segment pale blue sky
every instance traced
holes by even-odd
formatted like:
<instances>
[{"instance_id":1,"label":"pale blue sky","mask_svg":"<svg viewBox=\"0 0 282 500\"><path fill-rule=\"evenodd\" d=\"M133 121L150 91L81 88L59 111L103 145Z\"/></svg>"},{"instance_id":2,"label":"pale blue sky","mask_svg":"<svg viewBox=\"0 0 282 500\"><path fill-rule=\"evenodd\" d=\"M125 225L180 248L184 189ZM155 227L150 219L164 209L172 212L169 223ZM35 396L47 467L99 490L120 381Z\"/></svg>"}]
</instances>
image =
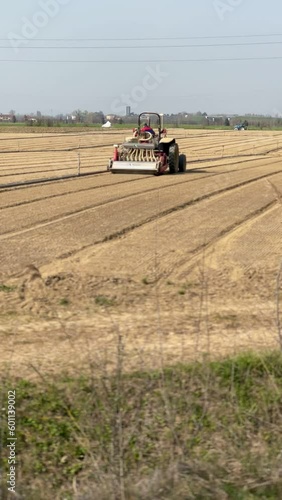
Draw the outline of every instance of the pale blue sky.
<instances>
[{"instance_id":1,"label":"pale blue sky","mask_svg":"<svg viewBox=\"0 0 282 500\"><path fill-rule=\"evenodd\" d=\"M281 86L282 82L282 59L214 62L164 62L157 65L162 59L216 59L282 57L282 5L281 0L177 0L156 0L152 2L135 2L129 0L97 2L92 0L12 0L1 7L0 31L1 47L0 112L4 113L14 108L19 113L41 112L54 114L69 112L78 108L92 111L101 110L107 113L122 112L126 105L131 103L134 111L155 110L166 113L185 111L191 112L200 110L209 113L247 113L282 114ZM76 42L59 42L65 46L149 46L141 49L70 49L66 50L34 49L30 47L57 46L58 42L39 41L45 38L96 38L98 41ZM150 48L150 46L229 43L281 42L281 44L223 47ZM169 40L145 40L149 37L213 37L280 34L272 37ZM25 62L26 59L37 60L137 61L135 62L108 63L88 62L83 63ZM101 41L101 39L142 38L145 41Z\"/></svg>"}]
</instances>

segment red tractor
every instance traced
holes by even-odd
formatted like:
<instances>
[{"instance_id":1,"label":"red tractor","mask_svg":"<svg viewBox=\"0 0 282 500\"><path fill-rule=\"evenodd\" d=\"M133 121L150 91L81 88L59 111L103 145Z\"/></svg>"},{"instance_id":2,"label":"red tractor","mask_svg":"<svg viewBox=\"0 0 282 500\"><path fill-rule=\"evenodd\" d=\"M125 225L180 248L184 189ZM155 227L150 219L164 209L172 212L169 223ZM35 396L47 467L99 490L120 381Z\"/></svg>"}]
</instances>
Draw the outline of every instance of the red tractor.
<instances>
[{"instance_id":1,"label":"red tractor","mask_svg":"<svg viewBox=\"0 0 282 500\"><path fill-rule=\"evenodd\" d=\"M167 137L167 132L164 128L163 119L163 115L152 112L142 112L138 118L138 127L134 129L132 137L128 137L124 143L120 145L115 145L113 158L109 161L108 170L113 173L142 173L158 175L162 174L168 170L172 174L186 171L186 158L185 154L179 154L179 147L176 142L175 138ZM157 122L154 127L158 130L154 131L151 126L151 117ZM142 126L142 122L145 122Z\"/></svg>"}]
</instances>

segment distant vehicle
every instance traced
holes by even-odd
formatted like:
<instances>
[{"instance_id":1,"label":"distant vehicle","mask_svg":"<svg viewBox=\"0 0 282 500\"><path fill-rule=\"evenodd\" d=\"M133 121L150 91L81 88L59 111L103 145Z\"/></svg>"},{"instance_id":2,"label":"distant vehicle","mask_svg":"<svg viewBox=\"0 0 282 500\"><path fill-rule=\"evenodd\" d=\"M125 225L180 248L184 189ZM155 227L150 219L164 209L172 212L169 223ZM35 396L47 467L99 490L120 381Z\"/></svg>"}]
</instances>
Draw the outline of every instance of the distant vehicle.
<instances>
[{"instance_id":1,"label":"distant vehicle","mask_svg":"<svg viewBox=\"0 0 282 500\"><path fill-rule=\"evenodd\" d=\"M235 125L234 130L240 131L243 130L243 131L248 129L248 123L245 119L245 121L239 124Z\"/></svg>"}]
</instances>

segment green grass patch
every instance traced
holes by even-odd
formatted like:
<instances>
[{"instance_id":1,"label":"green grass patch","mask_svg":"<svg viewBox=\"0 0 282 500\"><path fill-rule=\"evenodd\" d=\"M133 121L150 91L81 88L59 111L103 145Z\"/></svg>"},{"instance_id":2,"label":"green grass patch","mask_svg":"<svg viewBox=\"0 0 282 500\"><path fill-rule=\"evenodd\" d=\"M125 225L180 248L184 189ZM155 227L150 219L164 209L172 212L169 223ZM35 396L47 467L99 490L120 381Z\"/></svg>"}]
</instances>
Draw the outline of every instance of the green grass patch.
<instances>
[{"instance_id":1,"label":"green grass patch","mask_svg":"<svg viewBox=\"0 0 282 500\"><path fill-rule=\"evenodd\" d=\"M8 293L12 292L16 290L16 286L8 286L4 284L0 284L0 292Z\"/></svg>"},{"instance_id":2,"label":"green grass patch","mask_svg":"<svg viewBox=\"0 0 282 500\"><path fill-rule=\"evenodd\" d=\"M150 283L149 279L147 278L149 277L145 277L143 278L142 279L142 283L145 285L149 285Z\"/></svg>"},{"instance_id":3,"label":"green grass patch","mask_svg":"<svg viewBox=\"0 0 282 500\"><path fill-rule=\"evenodd\" d=\"M100 306L110 307L115 305L115 301L113 298L109 298L109 297L102 295L100 295L95 297L95 303Z\"/></svg>"},{"instance_id":4,"label":"green grass patch","mask_svg":"<svg viewBox=\"0 0 282 500\"><path fill-rule=\"evenodd\" d=\"M76 498L73 492L74 479L82 498L144 500L154 498L172 500L228 498L233 499L271 499L282 498L281 457L282 441L282 356L279 352L260 356L249 354L222 361L173 366L160 371L121 374L119 370L109 375L105 369L100 376L93 365L91 376L71 377L66 375L38 382L6 379L1 380L1 396L5 398L8 388L16 389L17 425L17 457L20 470L17 489L24 498L40 500ZM8 469L6 443L9 434L4 424L1 438L3 447L2 464L5 473ZM5 484L2 484L2 499L7 498ZM3 423L7 417L3 411Z\"/></svg>"},{"instance_id":5,"label":"green grass patch","mask_svg":"<svg viewBox=\"0 0 282 500\"><path fill-rule=\"evenodd\" d=\"M70 305L70 300L67 298L62 298L59 303L61 306L66 306Z\"/></svg>"},{"instance_id":6,"label":"green grass patch","mask_svg":"<svg viewBox=\"0 0 282 500\"><path fill-rule=\"evenodd\" d=\"M178 294L181 295L185 295L187 291L191 292L195 287L196 289L198 285L196 283L192 282L187 282L180 284L180 289L178 290Z\"/></svg>"}]
</instances>

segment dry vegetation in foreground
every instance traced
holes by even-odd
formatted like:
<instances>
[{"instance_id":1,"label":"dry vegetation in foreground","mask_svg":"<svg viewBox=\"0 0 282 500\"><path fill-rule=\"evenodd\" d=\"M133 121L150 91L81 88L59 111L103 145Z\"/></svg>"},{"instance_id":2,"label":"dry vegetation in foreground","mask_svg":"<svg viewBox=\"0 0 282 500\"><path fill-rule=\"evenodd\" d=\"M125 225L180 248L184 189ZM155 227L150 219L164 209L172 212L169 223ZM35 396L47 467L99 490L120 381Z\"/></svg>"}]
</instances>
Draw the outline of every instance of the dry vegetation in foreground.
<instances>
[{"instance_id":1,"label":"dry vegetation in foreground","mask_svg":"<svg viewBox=\"0 0 282 500\"><path fill-rule=\"evenodd\" d=\"M87 500L216 499L282 499L282 357L279 352L262 355L248 354L222 361L180 365L151 372L123 374L123 341L119 339L116 371L108 375L106 364L102 367L92 366L91 378L57 376L52 379L41 376L36 383L8 377L2 381L1 407L5 407L6 391L15 387L17 394L17 498L31 500L68 499ZM8 430L2 425L2 462L4 479L7 471L6 447ZM3 478L1 499L7 499L7 487ZM2 424L6 417L2 411Z\"/></svg>"}]
</instances>

